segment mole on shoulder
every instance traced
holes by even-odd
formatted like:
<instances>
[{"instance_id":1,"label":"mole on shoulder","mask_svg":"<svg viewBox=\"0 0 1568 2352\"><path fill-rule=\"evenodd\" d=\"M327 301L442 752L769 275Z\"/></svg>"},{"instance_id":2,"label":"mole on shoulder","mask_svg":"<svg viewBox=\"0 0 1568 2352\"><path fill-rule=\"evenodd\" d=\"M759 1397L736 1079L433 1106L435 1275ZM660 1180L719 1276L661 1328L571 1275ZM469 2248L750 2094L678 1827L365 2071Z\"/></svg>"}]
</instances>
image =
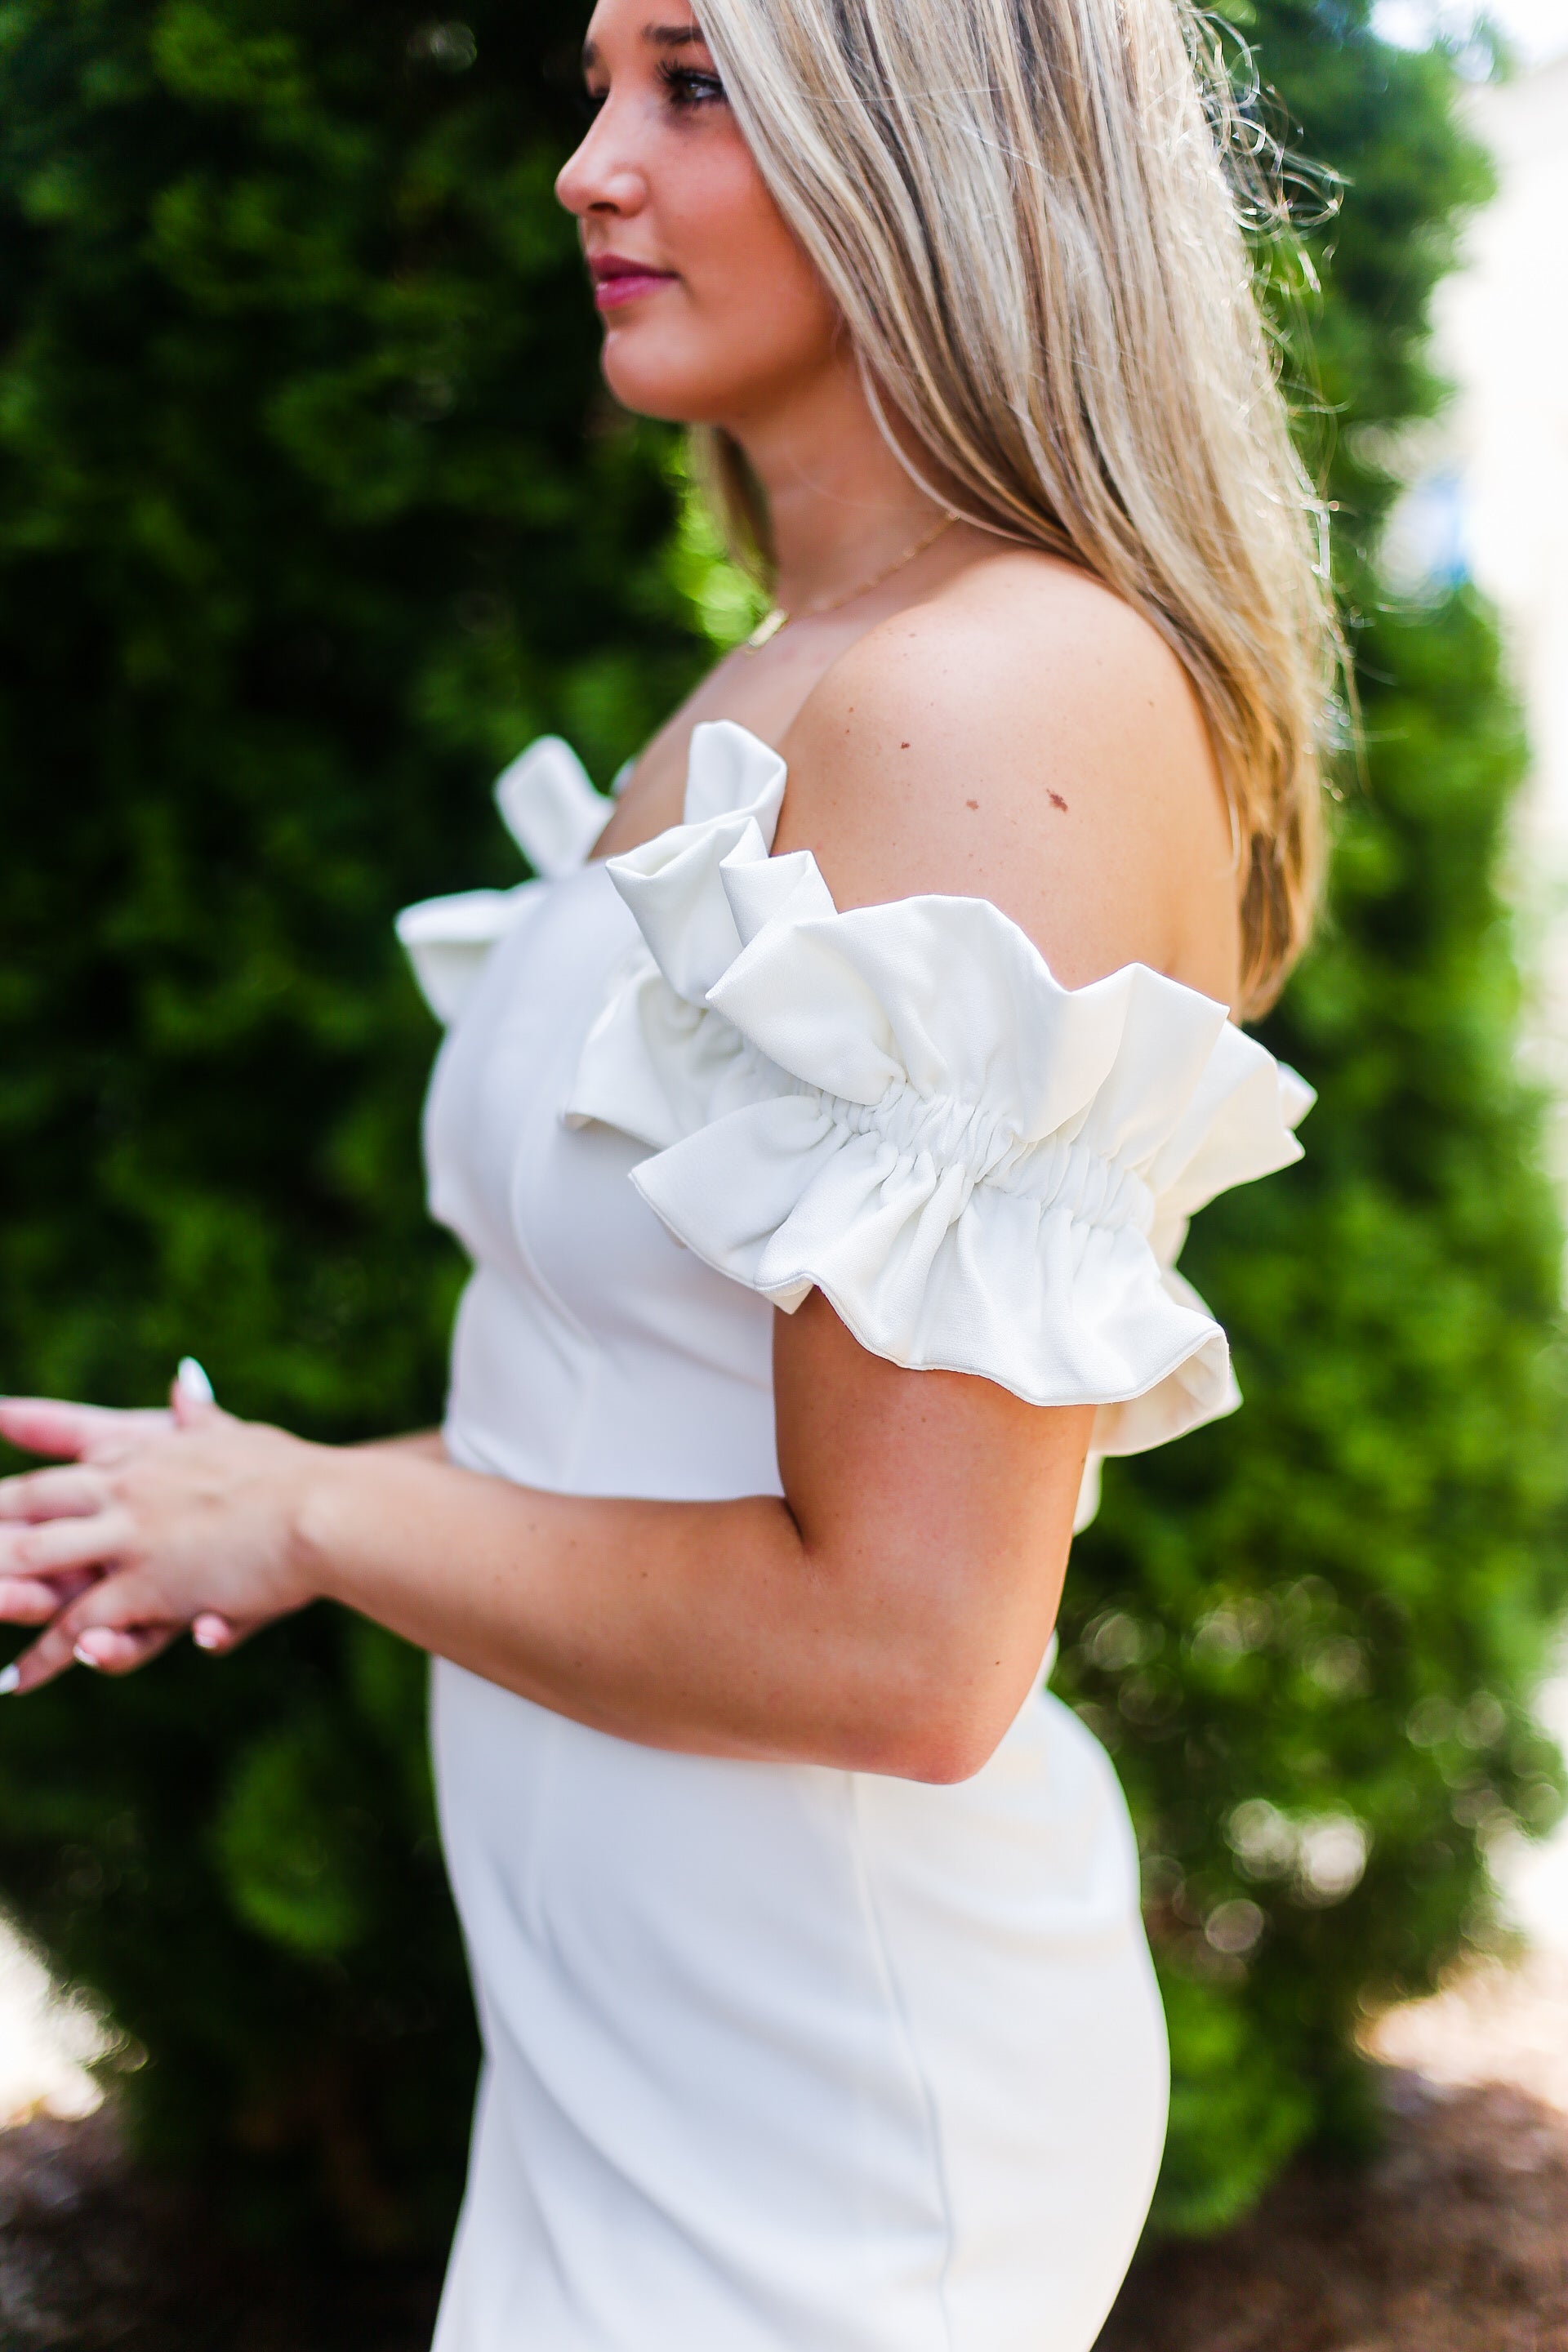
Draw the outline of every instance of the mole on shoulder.
<instances>
[{"instance_id":1,"label":"mole on shoulder","mask_svg":"<svg viewBox=\"0 0 1568 2352\"><path fill-rule=\"evenodd\" d=\"M964 805L971 810L977 810L979 805L978 800L973 799L967 799Z\"/></svg>"},{"instance_id":2,"label":"mole on shoulder","mask_svg":"<svg viewBox=\"0 0 1568 2352\"><path fill-rule=\"evenodd\" d=\"M1047 788L1047 796L1053 807L1064 814L1068 813L1068 805L1063 797L1054 791Z\"/></svg>"}]
</instances>

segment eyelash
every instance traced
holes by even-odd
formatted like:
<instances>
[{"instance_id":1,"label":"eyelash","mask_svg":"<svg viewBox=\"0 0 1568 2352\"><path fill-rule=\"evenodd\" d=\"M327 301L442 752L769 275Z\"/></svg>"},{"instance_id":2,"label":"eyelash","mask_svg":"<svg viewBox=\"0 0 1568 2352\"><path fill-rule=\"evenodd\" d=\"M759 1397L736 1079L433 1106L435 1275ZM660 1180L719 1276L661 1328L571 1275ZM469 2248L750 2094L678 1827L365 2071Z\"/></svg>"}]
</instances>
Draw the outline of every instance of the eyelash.
<instances>
[{"instance_id":1,"label":"eyelash","mask_svg":"<svg viewBox=\"0 0 1568 2352\"><path fill-rule=\"evenodd\" d=\"M722 83L715 74L666 61L659 64L658 76L675 107L681 110L692 110L724 99Z\"/></svg>"},{"instance_id":2,"label":"eyelash","mask_svg":"<svg viewBox=\"0 0 1568 2352\"><path fill-rule=\"evenodd\" d=\"M683 66L667 60L660 63L657 71L673 109L682 112L696 111L708 105L724 100L725 93L719 77L704 70ZM608 92L589 90L582 94L582 105L589 119L600 112Z\"/></svg>"}]
</instances>

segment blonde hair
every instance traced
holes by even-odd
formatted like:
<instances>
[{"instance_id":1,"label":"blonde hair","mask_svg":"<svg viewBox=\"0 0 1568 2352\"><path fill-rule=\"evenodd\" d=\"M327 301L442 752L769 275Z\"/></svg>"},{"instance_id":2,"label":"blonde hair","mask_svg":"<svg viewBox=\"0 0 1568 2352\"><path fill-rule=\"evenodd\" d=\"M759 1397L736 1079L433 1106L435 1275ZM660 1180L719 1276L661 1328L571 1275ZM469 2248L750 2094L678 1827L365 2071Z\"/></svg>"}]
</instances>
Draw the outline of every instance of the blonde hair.
<instances>
[{"instance_id":1,"label":"blonde hair","mask_svg":"<svg viewBox=\"0 0 1568 2352\"><path fill-rule=\"evenodd\" d=\"M1226 166L1235 102L1187 0L697 0L701 25L761 173L841 310L874 400L890 408L914 442L946 480L941 497L991 530L1075 560L1149 618L1184 662L1205 714L1233 819L1244 941L1244 1010L1270 1003L1309 932L1323 856L1320 767L1340 646L1322 555L1324 511L1294 452L1242 227L1243 195ZM710 434L697 454L733 544L764 573L770 562L766 509L734 443Z\"/></svg>"}]
</instances>

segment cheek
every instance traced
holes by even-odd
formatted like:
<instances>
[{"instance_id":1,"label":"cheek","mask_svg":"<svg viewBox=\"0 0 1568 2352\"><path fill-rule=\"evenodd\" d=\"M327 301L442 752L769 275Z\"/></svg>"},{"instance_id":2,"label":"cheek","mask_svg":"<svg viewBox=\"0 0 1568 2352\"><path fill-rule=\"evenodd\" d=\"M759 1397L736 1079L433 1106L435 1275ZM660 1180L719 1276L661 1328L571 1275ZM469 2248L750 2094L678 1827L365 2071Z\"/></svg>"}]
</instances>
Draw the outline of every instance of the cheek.
<instances>
[{"instance_id":1,"label":"cheek","mask_svg":"<svg viewBox=\"0 0 1568 2352\"><path fill-rule=\"evenodd\" d=\"M738 134L705 136L700 152L671 160L675 167L660 173L652 189L661 257L680 273L680 284L608 320L603 364L611 389L625 404L640 412L691 422L724 423L820 367L833 349L837 315L825 289L772 200Z\"/></svg>"}]
</instances>

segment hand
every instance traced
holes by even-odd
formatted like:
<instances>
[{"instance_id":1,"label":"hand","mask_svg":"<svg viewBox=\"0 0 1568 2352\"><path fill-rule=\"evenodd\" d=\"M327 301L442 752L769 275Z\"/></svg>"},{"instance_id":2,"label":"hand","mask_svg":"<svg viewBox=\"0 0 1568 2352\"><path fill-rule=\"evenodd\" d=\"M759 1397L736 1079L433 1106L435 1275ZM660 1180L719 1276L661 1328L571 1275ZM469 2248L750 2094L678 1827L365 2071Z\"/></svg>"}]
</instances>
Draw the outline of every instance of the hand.
<instances>
[{"instance_id":1,"label":"hand","mask_svg":"<svg viewBox=\"0 0 1568 2352\"><path fill-rule=\"evenodd\" d=\"M67 1457L67 1465L0 1480L0 1620L48 1625L45 1634L16 1663L14 1690L36 1689L77 1659L109 1672L124 1672L147 1661L188 1626L204 1648L229 1649L255 1627L314 1598L294 1536L302 1495L327 1452L265 1425L243 1423L176 1385L167 1412L121 1412L46 1401L0 1400L0 1433L28 1451Z\"/></svg>"}]
</instances>

